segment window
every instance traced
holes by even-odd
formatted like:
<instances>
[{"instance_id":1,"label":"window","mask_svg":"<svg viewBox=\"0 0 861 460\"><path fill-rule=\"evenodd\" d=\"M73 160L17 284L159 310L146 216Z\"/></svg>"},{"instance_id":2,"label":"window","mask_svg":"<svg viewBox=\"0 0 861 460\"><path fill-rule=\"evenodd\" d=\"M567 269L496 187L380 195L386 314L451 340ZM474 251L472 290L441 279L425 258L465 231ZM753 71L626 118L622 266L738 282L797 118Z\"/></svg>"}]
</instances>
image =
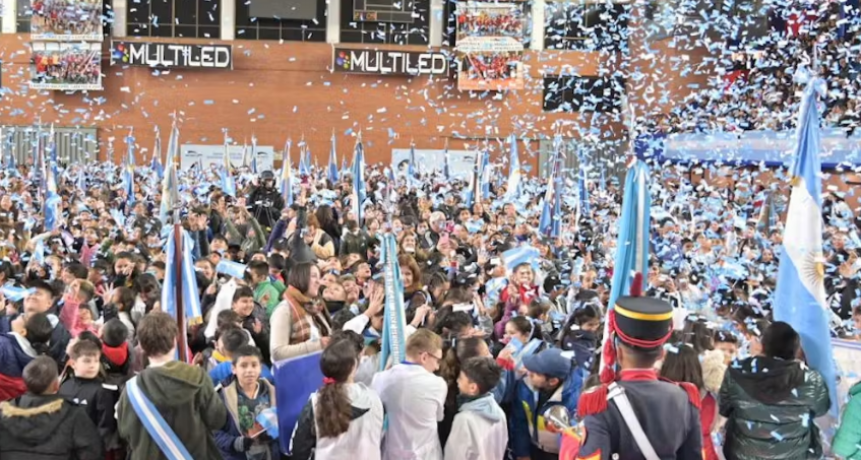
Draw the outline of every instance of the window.
<instances>
[{"instance_id":1,"label":"window","mask_svg":"<svg viewBox=\"0 0 861 460\"><path fill-rule=\"evenodd\" d=\"M591 77L569 76L550 76L544 78L543 110L547 112L589 112L610 113L616 110L621 110L621 100L625 92L625 80L620 77Z\"/></svg>"},{"instance_id":2,"label":"window","mask_svg":"<svg viewBox=\"0 0 861 460\"><path fill-rule=\"evenodd\" d=\"M227 0L236 2L236 29L235 40L278 40L293 41L326 42L326 2L322 0L316 0L316 17L311 20L281 19L272 17L255 17L251 15L251 2L256 0Z\"/></svg>"},{"instance_id":3,"label":"window","mask_svg":"<svg viewBox=\"0 0 861 460\"><path fill-rule=\"evenodd\" d=\"M16 33L30 33L31 26L30 19L32 15L31 0L16 0L17 15L16 26Z\"/></svg>"},{"instance_id":4,"label":"window","mask_svg":"<svg viewBox=\"0 0 861 460\"><path fill-rule=\"evenodd\" d=\"M627 49L628 26L628 20L630 13L630 4L614 3L585 3L563 2L546 2L545 9L545 49L554 50L605 51L621 51Z\"/></svg>"},{"instance_id":5,"label":"window","mask_svg":"<svg viewBox=\"0 0 861 460\"><path fill-rule=\"evenodd\" d=\"M130 0L128 6L128 17L127 32L128 36L149 37L199 38L220 39L220 15L219 0Z\"/></svg>"},{"instance_id":6,"label":"window","mask_svg":"<svg viewBox=\"0 0 861 460\"><path fill-rule=\"evenodd\" d=\"M362 43L412 45L429 45L429 22L430 0L389 0L406 2L403 9L412 11L413 23L375 22L354 20L354 0L329 0L333 1L341 1L341 20L340 43Z\"/></svg>"}]
</instances>

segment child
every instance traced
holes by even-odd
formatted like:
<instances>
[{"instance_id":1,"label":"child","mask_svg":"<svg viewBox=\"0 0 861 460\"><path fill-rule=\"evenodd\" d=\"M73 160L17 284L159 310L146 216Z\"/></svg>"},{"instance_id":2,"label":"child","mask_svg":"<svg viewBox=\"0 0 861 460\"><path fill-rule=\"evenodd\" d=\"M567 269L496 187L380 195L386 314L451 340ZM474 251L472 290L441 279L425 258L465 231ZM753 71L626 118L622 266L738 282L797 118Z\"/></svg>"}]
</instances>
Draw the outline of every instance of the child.
<instances>
[{"instance_id":1,"label":"child","mask_svg":"<svg viewBox=\"0 0 861 460\"><path fill-rule=\"evenodd\" d=\"M714 348L723 352L725 356L724 361L725 365L729 365L737 356L739 343L738 338L729 331L719 330L715 332L713 341L714 343Z\"/></svg>"},{"instance_id":2,"label":"child","mask_svg":"<svg viewBox=\"0 0 861 460\"><path fill-rule=\"evenodd\" d=\"M105 384L100 372L101 346L88 339L80 339L70 347L71 366L75 374L66 379L60 386L59 395L83 407L92 422L97 426L100 437L104 440L103 448L114 458L110 452L118 450L120 446L114 414L114 408L119 398L119 387L115 385Z\"/></svg>"},{"instance_id":3,"label":"child","mask_svg":"<svg viewBox=\"0 0 861 460\"><path fill-rule=\"evenodd\" d=\"M31 361L24 369L23 376L27 391L14 405L8 402L0 403L0 458L12 460L19 459L54 458L74 458L82 460L99 460L103 459L102 444L98 431L83 409L57 395L58 385L58 370L56 362L47 356L39 356Z\"/></svg>"},{"instance_id":4,"label":"child","mask_svg":"<svg viewBox=\"0 0 861 460\"><path fill-rule=\"evenodd\" d=\"M248 345L247 336L244 330L236 327L232 327L224 331L217 342L217 351L220 355L226 357L225 361L221 362L209 371L209 375L212 380L214 385L221 383L234 374L232 359L235 353L242 347ZM267 366L262 365L262 376L269 381L273 382L274 378Z\"/></svg>"},{"instance_id":5,"label":"child","mask_svg":"<svg viewBox=\"0 0 861 460\"><path fill-rule=\"evenodd\" d=\"M492 358L475 357L468 359L462 364L460 374L457 381L459 393L458 400L459 409L453 423L452 430L445 447L445 459L466 459L488 460L504 458L508 439L508 431L505 413L499 406L490 392L500 381L502 369Z\"/></svg>"},{"instance_id":6,"label":"child","mask_svg":"<svg viewBox=\"0 0 861 460\"><path fill-rule=\"evenodd\" d=\"M97 332L92 311L86 303L80 302L87 297L81 294L80 284L82 280L74 280L71 285L69 292L63 297L63 304L59 315L59 319L73 337L77 337L83 331Z\"/></svg>"},{"instance_id":7,"label":"child","mask_svg":"<svg viewBox=\"0 0 861 460\"><path fill-rule=\"evenodd\" d=\"M218 313L216 317L216 327L212 341L208 347L194 357L194 363L203 366L208 373L219 364L230 360L220 353L218 342L222 334L229 328L241 328L241 319L235 311L231 310L223 310Z\"/></svg>"},{"instance_id":8,"label":"child","mask_svg":"<svg viewBox=\"0 0 861 460\"><path fill-rule=\"evenodd\" d=\"M235 378L219 391L229 414L228 422L223 429L215 433L215 439L224 458L230 460L243 460L248 459L271 460L280 459L277 442L272 440L266 433L259 434L261 429L255 418L264 410L276 407L276 394L274 386L266 380L261 378L262 358L258 348L248 345L243 345L233 353L232 371Z\"/></svg>"},{"instance_id":9,"label":"child","mask_svg":"<svg viewBox=\"0 0 861 460\"><path fill-rule=\"evenodd\" d=\"M579 366L586 368L590 367L590 362L593 358L598 341L596 334L600 326L600 313L594 304L584 304L573 312L570 318L561 332L562 336L560 342L560 346L563 350L570 351L574 351L576 360Z\"/></svg>"},{"instance_id":10,"label":"child","mask_svg":"<svg viewBox=\"0 0 861 460\"><path fill-rule=\"evenodd\" d=\"M132 375L131 367L133 360L131 354L131 348L127 342L129 331L124 323L118 319L112 319L105 323L101 330L101 364L105 374L105 380L110 383L122 386Z\"/></svg>"}]
</instances>

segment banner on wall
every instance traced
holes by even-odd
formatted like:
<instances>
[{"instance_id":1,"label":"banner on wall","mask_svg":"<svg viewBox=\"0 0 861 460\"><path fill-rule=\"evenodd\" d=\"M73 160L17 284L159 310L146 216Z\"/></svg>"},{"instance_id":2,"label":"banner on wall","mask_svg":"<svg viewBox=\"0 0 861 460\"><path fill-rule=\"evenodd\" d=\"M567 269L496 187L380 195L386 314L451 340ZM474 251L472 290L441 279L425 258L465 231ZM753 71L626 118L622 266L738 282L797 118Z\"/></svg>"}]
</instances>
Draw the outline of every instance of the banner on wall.
<instances>
[{"instance_id":1,"label":"banner on wall","mask_svg":"<svg viewBox=\"0 0 861 460\"><path fill-rule=\"evenodd\" d=\"M224 149L224 145L183 144L180 149L180 169L185 170L195 165L207 170L215 166L219 167L223 166ZM270 170L274 171L274 165L275 151L272 146L261 146L256 146L257 166L259 172ZM251 164L251 145L246 147L233 145L228 147L231 163L236 168L243 166L244 160L243 156L244 150L248 155L248 163Z\"/></svg>"},{"instance_id":2,"label":"banner on wall","mask_svg":"<svg viewBox=\"0 0 861 460\"><path fill-rule=\"evenodd\" d=\"M449 67L447 56L440 52L397 51L391 50L361 49L352 49L333 47L332 71L335 72L398 76L403 75L411 76L424 75L447 75Z\"/></svg>"},{"instance_id":3,"label":"banner on wall","mask_svg":"<svg viewBox=\"0 0 861 460\"><path fill-rule=\"evenodd\" d=\"M65 91L88 90L103 90L101 79L101 43L32 42L31 47L31 75L29 87L33 89L60 90Z\"/></svg>"},{"instance_id":4,"label":"banner on wall","mask_svg":"<svg viewBox=\"0 0 861 460\"><path fill-rule=\"evenodd\" d=\"M103 27L102 23L103 5L101 1L87 0L34 0L31 4L32 11L31 24L31 39L39 41L103 41Z\"/></svg>"},{"instance_id":5,"label":"banner on wall","mask_svg":"<svg viewBox=\"0 0 861 460\"><path fill-rule=\"evenodd\" d=\"M522 63L524 27L523 8L519 3L493 3L459 2L457 6L457 41L458 89L471 91L524 89L525 83L524 67Z\"/></svg>"},{"instance_id":6,"label":"banner on wall","mask_svg":"<svg viewBox=\"0 0 861 460\"><path fill-rule=\"evenodd\" d=\"M477 151L473 150L449 150L449 168L452 178L468 180L475 168ZM441 149L429 149L425 150L415 149L415 157L418 171L423 174L435 172L442 173L445 163L445 152ZM406 174L408 161L410 156L410 149L392 149L392 166L397 176L403 176Z\"/></svg>"},{"instance_id":7,"label":"banner on wall","mask_svg":"<svg viewBox=\"0 0 861 460\"><path fill-rule=\"evenodd\" d=\"M229 70L233 69L232 50L232 45L215 44L211 45L150 42L136 42L116 41L111 43L111 65L127 65L166 68L209 68Z\"/></svg>"}]
</instances>

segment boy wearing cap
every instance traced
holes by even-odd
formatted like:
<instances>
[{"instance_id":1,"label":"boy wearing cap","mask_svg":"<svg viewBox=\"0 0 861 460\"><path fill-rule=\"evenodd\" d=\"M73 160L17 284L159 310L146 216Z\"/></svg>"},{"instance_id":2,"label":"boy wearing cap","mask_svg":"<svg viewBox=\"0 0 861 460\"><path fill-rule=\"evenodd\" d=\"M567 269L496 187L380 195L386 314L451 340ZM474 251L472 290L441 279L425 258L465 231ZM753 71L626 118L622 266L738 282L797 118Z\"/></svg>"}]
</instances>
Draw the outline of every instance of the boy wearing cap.
<instances>
[{"instance_id":1,"label":"boy wearing cap","mask_svg":"<svg viewBox=\"0 0 861 460\"><path fill-rule=\"evenodd\" d=\"M513 409L510 430L511 443L515 458L519 460L543 460L558 459L560 448L560 436L556 433L547 430L546 424L543 414L552 405L564 405L571 415L576 412L578 400L586 372L586 369L577 369L573 352L564 352L559 349L550 348L523 358L523 365L527 372L527 378L517 383L516 398Z\"/></svg>"},{"instance_id":2,"label":"boy wearing cap","mask_svg":"<svg viewBox=\"0 0 861 460\"><path fill-rule=\"evenodd\" d=\"M664 300L647 297L620 297L607 319L610 335L605 344L604 352L605 366L601 375L602 385L583 393L578 404L578 418L583 420L583 436L577 459L592 460L608 460L615 457L624 460L657 459L671 459L688 460L702 458L702 439L699 410L700 400L698 389L693 384L659 381L653 365L664 356L664 344L672 333L673 307Z\"/></svg>"}]
</instances>

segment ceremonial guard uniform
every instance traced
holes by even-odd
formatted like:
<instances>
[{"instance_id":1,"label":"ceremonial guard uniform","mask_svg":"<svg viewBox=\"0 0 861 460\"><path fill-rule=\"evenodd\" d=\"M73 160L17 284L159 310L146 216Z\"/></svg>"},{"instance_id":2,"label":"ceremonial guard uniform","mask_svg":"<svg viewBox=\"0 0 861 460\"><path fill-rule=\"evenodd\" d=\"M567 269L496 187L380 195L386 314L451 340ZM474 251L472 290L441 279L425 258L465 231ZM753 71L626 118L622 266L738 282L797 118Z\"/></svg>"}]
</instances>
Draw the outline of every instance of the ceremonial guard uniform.
<instances>
[{"instance_id":1,"label":"ceremonial guard uniform","mask_svg":"<svg viewBox=\"0 0 861 460\"><path fill-rule=\"evenodd\" d=\"M578 403L578 414L583 423L583 439L577 458L584 460L670 460L702 460L702 439L699 410L700 401L698 389L690 383L676 383L659 380L654 369L623 369L618 374L614 371L616 353L614 341L618 340L626 345L625 354L663 346L672 331L673 310L670 304L662 300L646 297L621 297L608 316L610 336L604 350L607 367L602 375L603 384L584 393Z\"/></svg>"}]
</instances>

